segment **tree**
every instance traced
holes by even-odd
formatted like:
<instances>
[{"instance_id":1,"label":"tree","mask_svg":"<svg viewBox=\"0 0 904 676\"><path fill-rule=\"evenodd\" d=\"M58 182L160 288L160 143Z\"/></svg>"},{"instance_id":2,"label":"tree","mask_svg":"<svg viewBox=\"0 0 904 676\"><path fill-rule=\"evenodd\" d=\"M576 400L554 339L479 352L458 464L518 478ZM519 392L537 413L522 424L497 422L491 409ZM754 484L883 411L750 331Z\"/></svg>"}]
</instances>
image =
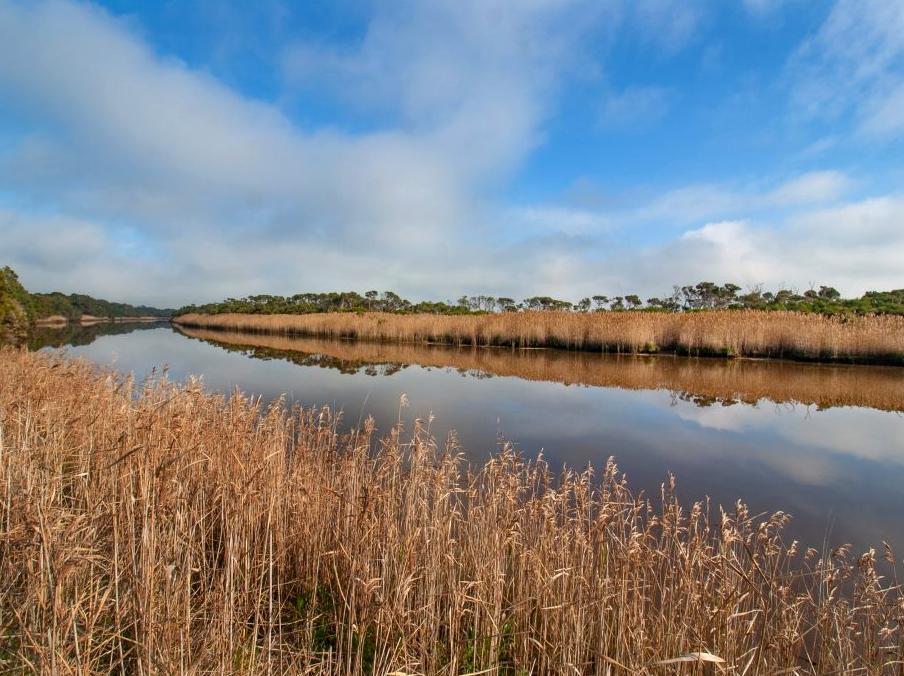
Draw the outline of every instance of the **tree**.
<instances>
[{"instance_id":1,"label":"tree","mask_svg":"<svg viewBox=\"0 0 904 676\"><path fill-rule=\"evenodd\" d=\"M31 318L31 300L29 294L20 283L16 274L9 266L0 269L0 344L7 341L17 344L25 338Z\"/></svg>"},{"instance_id":2,"label":"tree","mask_svg":"<svg viewBox=\"0 0 904 676\"><path fill-rule=\"evenodd\" d=\"M591 307L591 300L589 297L585 297L575 304L575 309L581 312L588 312Z\"/></svg>"},{"instance_id":3,"label":"tree","mask_svg":"<svg viewBox=\"0 0 904 676\"><path fill-rule=\"evenodd\" d=\"M571 302L555 299L548 296L537 296L524 299L524 304L528 309L535 310L570 310L572 306Z\"/></svg>"},{"instance_id":4,"label":"tree","mask_svg":"<svg viewBox=\"0 0 904 676\"><path fill-rule=\"evenodd\" d=\"M496 304L496 300L494 297L486 295L480 295L475 298L472 298L473 303L471 308L481 311L492 312Z\"/></svg>"},{"instance_id":5,"label":"tree","mask_svg":"<svg viewBox=\"0 0 904 676\"><path fill-rule=\"evenodd\" d=\"M496 306L500 312L514 312L518 310L515 300L511 298L505 297L498 297L496 300Z\"/></svg>"},{"instance_id":6,"label":"tree","mask_svg":"<svg viewBox=\"0 0 904 676\"><path fill-rule=\"evenodd\" d=\"M593 295L592 300L594 301L596 310L603 310L609 301L608 297L604 295Z\"/></svg>"},{"instance_id":7,"label":"tree","mask_svg":"<svg viewBox=\"0 0 904 676\"><path fill-rule=\"evenodd\" d=\"M625 300L633 310L639 307L643 304L641 300L638 295L634 294L629 295L625 296Z\"/></svg>"},{"instance_id":8,"label":"tree","mask_svg":"<svg viewBox=\"0 0 904 676\"><path fill-rule=\"evenodd\" d=\"M754 309L763 307L768 302L764 297L761 284L751 288L744 294L737 299L741 307Z\"/></svg>"},{"instance_id":9,"label":"tree","mask_svg":"<svg viewBox=\"0 0 904 676\"><path fill-rule=\"evenodd\" d=\"M373 306L379 295L379 292L375 290L366 291L364 295L367 300L367 306L369 310L373 310Z\"/></svg>"},{"instance_id":10,"label":"tree","mask_svg":"<svg viewBox=\"0 0 904 676\"><path fill-rule=\"evenodd\" d=\"M394 312L400 310L404 306L403 300L399 295L391 291L385 291L383 294L383 299L382 303L385 311L390 312Z\"/></svg>"}]
</instances>

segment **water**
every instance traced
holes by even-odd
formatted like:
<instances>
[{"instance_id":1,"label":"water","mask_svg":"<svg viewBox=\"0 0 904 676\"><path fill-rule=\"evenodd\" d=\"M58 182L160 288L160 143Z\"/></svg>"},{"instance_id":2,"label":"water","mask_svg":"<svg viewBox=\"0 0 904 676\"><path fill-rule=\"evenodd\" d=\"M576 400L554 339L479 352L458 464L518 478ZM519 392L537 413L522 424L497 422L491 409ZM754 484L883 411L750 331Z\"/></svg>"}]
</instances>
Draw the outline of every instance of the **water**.
<instances>
[{"instance_id":1,"label":"water","mask_svg":"<svg viewBox=\"0 0 904 676\"><path fill-rule=\"evenodd\" d=\"M431 428L442 441L455 429L457 444L475 461L495 452L503 438L530 456L542 451L553 467L600 465L613 455L634 489L656 494L669 471L677 476L679 494L688 502L708 496L714 505L732 506L742 497L754 513L781 510L794 515L788 534L808 547L852 543L859 551L889 541L900 558L904 545L904 368L827 366L772 362L704 360L669 357L617 357L538 350L481 349L407 345L385 345L201 331L180 331L166 325L97 326L64 334L44 331L32 346L50 345L141 377L164 366L174 381L199 374L208 389L229 393L236 387L268 399L285 394L290 401L341 409L349 426L371 414L384 432L401 416L404 422L435 415ZM411 404L400 411L399 401L404 393Z\"/></svg>"}]
</instances>

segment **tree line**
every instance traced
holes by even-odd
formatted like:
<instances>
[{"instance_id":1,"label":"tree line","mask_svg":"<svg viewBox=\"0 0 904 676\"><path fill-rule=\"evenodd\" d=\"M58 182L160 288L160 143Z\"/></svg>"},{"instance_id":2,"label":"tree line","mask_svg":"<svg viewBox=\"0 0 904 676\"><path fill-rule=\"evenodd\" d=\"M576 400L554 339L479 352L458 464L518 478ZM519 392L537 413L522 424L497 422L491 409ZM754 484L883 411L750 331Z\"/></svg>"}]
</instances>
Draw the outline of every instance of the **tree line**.
<instances>
[{"instance_id":1,"label":"tree line","mask_svg":"<svg viewBox=\"0 0 904 676\"><path fill-rule=\"evenodd\" d=\"M28 322L53 316L61 316L69 320L76 320L85 315L113 319L125 317L150 316L165 318L172 316L175 310L170 308L163 309L144 305L135 305L98 299L84 294L65 294L60 292L40 293L30 293L23 286L12 268L6 266L0 269L0 297L2 304L4 317L14 315L24 317L24 321Z\"/></svg>"},{"instance_id":2,"label":"tree line","mask_svg":"<svg viewBox=\"0 0 904 676\"><path fill-rule=\"evenodd\" d=\"M228 298L222 302L187 306L179 309L176 314L196 313L295 314L334 312L366 312L462 314L533 311L603 312L616 311L658 311L675 312L714 309L742 309L789 310L830 314L845 313L869 313L904 314L904 289L884 292L870 291L859 298L844 299L833 286L818 286L802 292L784 288L769 292L758 286L746 290L734 283L718 284L711 282L701 282L694 285L675 286L668 296L643 298L637 294L588 296L576 302L545 296L532 296L519 301L511 297L485 295L463 296L454 301L411 301L392 291L301 293L290 296L262 294L238 298Z\"/></svg>"},{"instance_id":3,"label":"tree line","mask_svg":"<svg viewBox=\"0 0 904 676\"><path fill-rule=\"evenodd\" d=\"M143 305L136 305L99 299L83 294L64 294L60 292L31 293L34 313L37 318L59 315L69 319L77 319L83 315L114 319L125 317L143 317L147 316L167 318L173 315L175 309L169 308L159 308Z\"/></svg>"}]
</instances>

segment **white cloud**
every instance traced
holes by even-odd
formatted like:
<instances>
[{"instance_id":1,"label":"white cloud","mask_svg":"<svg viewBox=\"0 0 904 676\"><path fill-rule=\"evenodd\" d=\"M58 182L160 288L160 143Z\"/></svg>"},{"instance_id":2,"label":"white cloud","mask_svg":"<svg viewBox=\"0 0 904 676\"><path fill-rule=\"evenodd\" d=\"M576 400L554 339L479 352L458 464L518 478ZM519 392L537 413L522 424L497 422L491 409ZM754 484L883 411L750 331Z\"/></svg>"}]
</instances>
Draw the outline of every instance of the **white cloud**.
<instances>
[{"instance_id":1,"label":"white cloud","mask_svg":"<svg viewBox=\"0 0 904 676\"><path fill-rule=\"evenodd\" d=\"M862 130L869 135L882 138L887 137L904 135L904 78L880 95L872 97L865 105L862 112Z\"/></svg>"},{"instance_id":2,"label":"white cloud","mask_svg":"<svg viewBox=\"0 0 904 676\"><path fill-rule=\"evenodd\" d=\"M641 222L660 221L679 226L708 220L742 218L778 208L797 208L831 203L841 200L851 189L855 182L844 173L836 170L819 170L791 176L783 181L688 185L668 191L649 199L640 207L622 214L620 219Z\"/></svg>"},{"instance_id":3,"label":"white cloud","mask_svg":"<svg viewBox=\"0 0 904 676\"><path fill-rule=\"evenodd\" d=\"M515 292L541 292L543 285L565 286L581 246L577 239L602 227L605 216L537 206L515 213L487 202L487 193L511 172L542 139L542 127L562 77L583 66L582 40L603 17L614 27L630 22L669 49L688 39L699 14L672 0L595 3L587 0L471 1L401 2L378 6L360 46L342 52L323 45L296 45L286 57L286 71L295 82L335 96L344 91L365 110L386 109L393 125L367 133L300 129L274 105L243 96L206 73L155 53L128 24L91 5L54 0L29 4L0 3L0 92L30 124L27 135L0 158L0 181L17 197L16 226L0 232L5 258L23 269L23 278L37 288L57 287L158 302L170 288L169 303L256 292L379 286L418 296L493 289ZM147 283L123 284L129 251L114 260L86 254L78 265L53 267L18 235L26 227L51 228L43 214L53 210L94 233L100 242L115 243L127 229L137 230L161 273L143 269ZM499 217L523 227L514 238L495 223ZM554 219L558 225L545 231L542 223ZM521 253L518 260L507 258L513 247Z\"/></svg>"},{"instance_id":4,"label":"white cloud","mask_svg":"<svg viewBox=\"0 0 904 676\"><path fill-rule=\"evenodd\" d=\"M837 171L827 170L807 173L789 180L776 188L768 195L767 199L779 205L810 204L838 200L851 188L851 180L844 174Z\"/></svg>"},{"instance_id":5,"label":"white cloud","mask_svg":"<svg viewBox=\"0 0 904 676\"><path fill-rule=\"evenodd\" d=\"M368 133L299 128L274 105L244 96L205 73L157 54L126 24L91 6L61 1L18 4L0 2L0 96L30 126L11 150L0 150L0 185L17 200L0 211L0 251L33 288L76 290L134 301L176 304L251 293L348 288L392 288L417 298L482 292L512 295L548 293L575 299L591 293L635 291L652 295L704 277L746 283L831 283L848 292L902 285L895 264L904 257L900 196L846 203L855 181L840 171L826 170L744 183L690 185L660 194L648 192L633 205L530 204L515 208L492 202L488 195L542 141L543 126L563 77L582 64L582 41L604 13L616 27L646 23L647 36L672 45L690 40L701 18L687 3L646 0L641 3L534 0L524 3L440 0L429 4L404 0L395 6L380 6L360 46L343 52L321 45L297 45L286 58L286 69L298 84L336 97L346 90L364 111L384 111L393 124ZM658 114L668 97L652 88L633 88L612 104L623 115ZM638 253L620 242L648 231L659 233ZM877 107L874 116L878 130L894 129L894 113Z\"/></svg>"},{"instance_id":6,"label":"white cloud","mask_svg":"<svg viewBox=\"0 0 904 676\"><path fill-rule=\"evenodd\" d=\"M0 156L0 179L19 198L21 215L51 206L108 232L125 222L140 228L175 269L201 272L221 281L198 286L217 290L231 280L249 279L268 290L385 284L410 293L442 259L466 255L487 229L479 217L488 180L505 176L537 142L549 94L597 10L592 3L537 0L514 7L507 3L466 2L404 3L374 18L369 39L344 82L355 78L355 69L376 80L381 94L401 101L402 119L396 127L361 135L332 130L302 131L272 105L244 97L206 74L157 55L125 24L93 6L57 1L26 5L0 4L0 91L35 128L12 151ZM426 294L456 284L455 273L418 290ZM20 244L7 245L6 254L22 266L29 257ZM76 288L84 278L59 279L61 287ZM99 283L93 290L107 294L121 287Z\"/></svg>"},{"instance_id":7,"label":"white cloud","mask_svg":"<svg viewBox=\"0 0 904 676\"><path fill-rule=\"evenodd\" d=\"M559 206L531 206L508 209L502 216L503 221L509 224L508 230L522 240L532 237L541 237L553 234L569 237L577 237L585 235L596 235L608 229L613 225L608 214L587 209Z\"/></svg>"},{"instance_id":8,"label":"white cloud","mask_svg":"<svg viewBox=\"0 0 904 676\"><path fill-rule=\"evenodd\" d=\"M746 221L715 222L685 232L677 239L613 263L616 277L623 275L657 282L658 289L668 289L670 284L710 279L714 281L732 281L744 285L764 284L768 286L791 285L804 290L811 283L832 284L847 294L862 294L865 290L899 288L903 285L900 263L904 258L904 196L890 196L802 212L772 226L758 226Z\"/></svg>"},{"instance_id":9,"label":"white cloud","mask_svg":"<svg viewBox=\"0 0 904 676\"><path fill-rule=\"evenodd\" d=\"M268 229L312 236L326 232L362 245L413 236L427 240L425 224L441 230L459 216L460 181L437 154L411 135L389 132L354 138L337 132L301 133L274 107L242 97L206 75L158 58L120 23L91 7L57 2L32 6L4 5L0 8L0 86L43 121L40 157L27 149L5 160L4 177L15 185L23 159L30 170L28 189L45 187L45 194L69 201L64 207L90 207L101 218L139 217L148 228L168 233L190 230L221 233L256 222L259 236L266 237Z\"/></svg>"},{"instance_id":10,"label":"white cloud","mask_svg":"<svg viewBox=\"0 0 904 676\"><path fill-rule=\"evenodd\" d=\"M900 106L904 84L904 4L897 0L837 0L825 21L816 34L803 43L789 64L789 83L796 108L809 116L835 119L852 113L857 128L864 134L882 137L897 136L904 130L904 106Z\"/></svg>"},{"instance_id":11,"label":"white cloud","mask_svg":"<svg viewBox=\"0 0 904 676\"><path fill-rule=\"evenodd\" d=\"M788 214L759 220L741 219L713 221L683 230L675 236L641 248L622 244L623 234L646 229L638 213L624 212L597 213L577 211L580 228L563 226L569 219L555 210L531 212L534 218L549 217L545 225L536 224L523 242L510 244L487 269L506 273L503 279L492 275L486 280L509 295L543 292L573 300L596 293L638 293L645 297L670 293L673 284L693 283L703 280L738 283L745 287L763 284L770 288L785 286L805 290L812 284L831 284L847 295L859 295L867 290L901 288L904 284L900 271L900 260L904 260L904 196L895 195L850 202L833 202L831 206L805 204Z\"/></svg>"},{"instance_id":12,"label":"white cloud","mask_svg":"<svg viewBox=\"0 0 904 676\"><path fill-rule=\"evenodd\" d=\"M190 291L185 285L186 280L170 275L174 271L171 266L154 263L133 255L122 240L112 236L103 226L83 219L55 216L24 216L10 209L0 209L0 250L12 257L3 263L11 263L27 286L34 291L90 291L112 300L149 301L164 306L178 293ZM166 287L170 284L177 286L175 293Z\"/></svg>"},{"instance_id":13,"label":"white cloud","mask_svg":"<svg viewBox=\"0 0 904 676\"><path fill-rule=\"evenodd\" d=\"M516 165L540 140L540 126L547 114L561 73L575 66L583 38L609 6L581 0L537 0L514 4L501 0L441 0L433 2L402 0L375 6L376 13L359 45L350 48L307 42L297 43L288 49L283 63L287 81L310 92L330 95L363 110L386 110L444 154L446 164L461 167L472 178L492 177Z\"/></svg>"}]
</instances>

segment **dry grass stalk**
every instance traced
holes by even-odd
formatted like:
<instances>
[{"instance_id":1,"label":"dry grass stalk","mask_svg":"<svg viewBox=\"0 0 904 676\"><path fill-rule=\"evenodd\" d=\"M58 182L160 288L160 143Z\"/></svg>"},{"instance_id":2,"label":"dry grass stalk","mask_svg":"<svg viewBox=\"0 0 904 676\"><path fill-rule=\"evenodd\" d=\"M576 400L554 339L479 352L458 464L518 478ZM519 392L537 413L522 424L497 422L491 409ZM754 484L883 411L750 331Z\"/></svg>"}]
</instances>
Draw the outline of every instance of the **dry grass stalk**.
<instances>
[{"instance_id":1,"label":"dry grass stalk","mask_svg":"<svg viewBox=\"0 0 904 676\"><path fill-rule=\"evenodd\" d=\"M376 313L334 313L299 315L186 314L175 319L182 326L305 336L359 339L386 342L433 342L457 345L493 345L523 347L547 347L620 353L673 352L704 356L711 355L787 358L808 360L904 363L904 316L835 317L789 312L738 310L683 313L620 312L584 313L560 312L528 312L457 316L425 314L403 315Z\"/></svg>"},{"instance_id":2,"label":"dry grass stalk","mask_svg":"<svg viewBox=\"0 0 904 676\"><path fill-rule=\"evenodd\" d=\"M289 410L277 403L262 411L260 401L206 394L196 384L134 383L52 355L5 350L0 362L0 671L55 673L389 673L453 674L698 673L711 668L733 673L902 673L904 596L880 577L873 552L852 559L844 548L822 556L782 542L783 513L755 519L740 502L726 513L698 503L685 510L667 481L658 500L647 501L632 495L611 461L597 477L590 470L553 475L542 459L529 461L507 451L480 467L468 467L453 445L437 450L426 421L407 433L394 429L377 443L371 423L356 433L340 437L329 409Z\"/></svg>"},{"instance_id":3,"label":"dry grass stalk","mask_svg":"<svg viewBox=\"0 0 904 676\"><path fill-rule=\"evenodd\" d=\"M666 389L680 397L700 404L742 402L753 404L765 400L780 403L814 405L822 409L837 406L857 406L889 411L904 411L904 390L901 371L898 367L806 364L783 361L699 359L626 355L602 355L576 351L465 347L425 344L352 341L180 327L181 334L227 347L248 350L261 357L282 357L298 362L334 366L341 369L356 369L380 366L394 368L409 364L431 367L448 367L481 375L515 376L521 379L637 390Z\"/></svg>"}]
</instances>

